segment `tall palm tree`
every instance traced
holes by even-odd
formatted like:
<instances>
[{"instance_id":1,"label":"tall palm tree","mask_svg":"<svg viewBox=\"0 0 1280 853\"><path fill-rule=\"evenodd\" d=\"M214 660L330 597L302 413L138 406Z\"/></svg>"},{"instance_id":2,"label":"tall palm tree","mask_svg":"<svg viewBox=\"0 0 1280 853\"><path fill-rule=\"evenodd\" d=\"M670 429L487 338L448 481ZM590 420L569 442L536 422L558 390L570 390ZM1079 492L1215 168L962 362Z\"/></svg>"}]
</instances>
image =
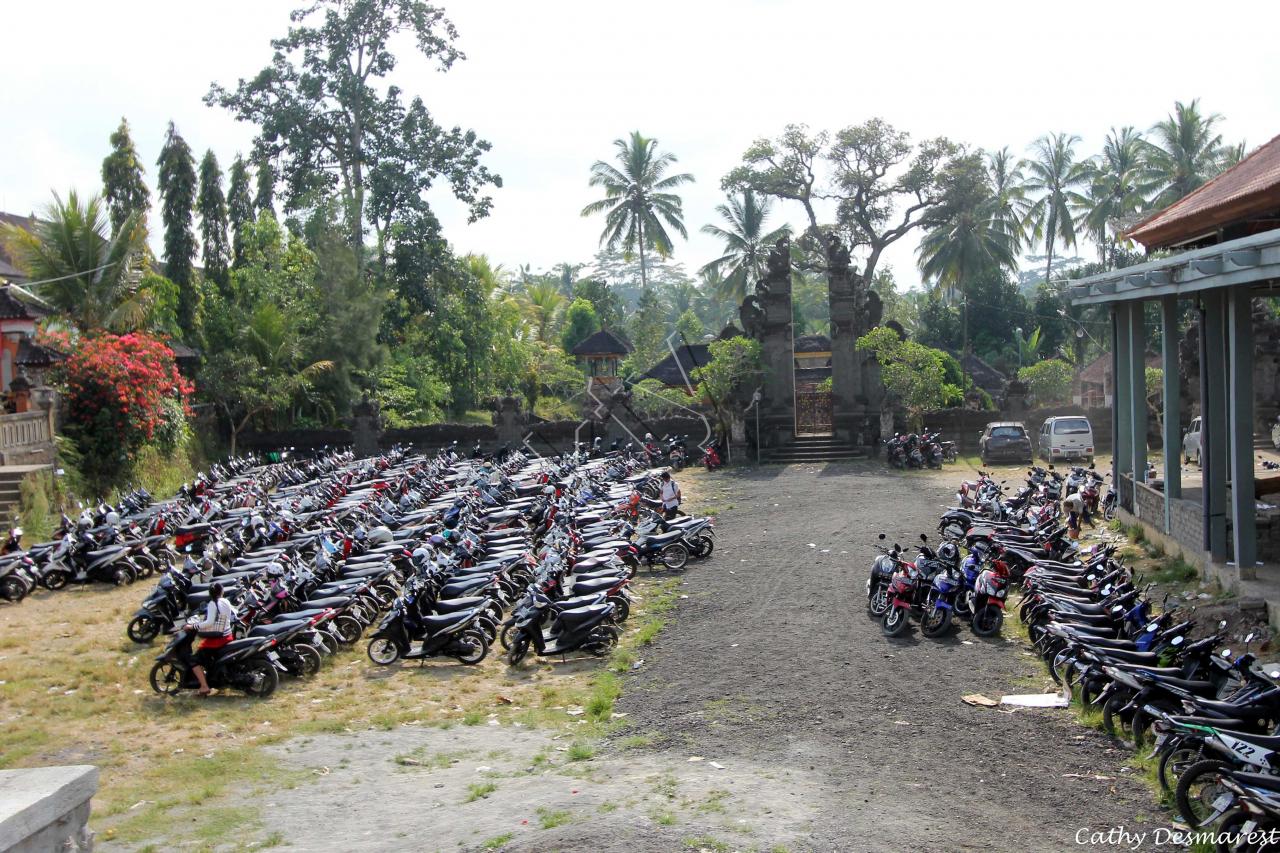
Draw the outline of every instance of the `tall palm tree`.
<instances>
[{"instance_id":1,"label":"tall palm tree","mask_svg":"<svg viewBox=\"0 0 1280 853\"><path fill-rule=\"evenodd\" d=\"M106 204L97 195L83 201L73 189L64 201L58 194L31 231L9 224L1 225L0 236L17 265L35 281L48 282L36 288L41 296L69 318L81 331L126 331L138 328L144 321L148 306L147 295L139 290L145 247L145 228L140 210L127 215L113 234Z\"/></svg>"},{"instance_id":2,"label":"tall palm tree","mask_svg":"<svg viewBox=\"0 0 1280 853\"><path fill-rule=\"evenodd\" d=\"M1084 229L1098 248L1104 269L1109 268L1116 246L1116 225L1145 208L1150 187L1145 177L1144 142L1141 134L1129 125L1118 130L1113 127L1107 137L1101 154L1085 163L1087 190L1079 196L1078 209Z\"/></svg>"},{"instance_id":3,"label":"tall palm tree","mask_svg":"<svg viewBox=\"0 0 1280 853\"><path fill-rule=\"evenodd\" d=\"M1160 191L1152 203L1157 208L1166 207L1193 191L1223 169L1223 146L1221 134L1215 132L1215 127L1223 118L1217 113L1201 114L1197 98L1188 103L1176 102L1174 112L1152 127L1150 132L1156 139L1145 146L1148 178Z\"/></svg>"},{"instance_id":4,"label":"tall palm tree","mask_svg":"<svg viewBox=\"0 0 1280 853\"><path fill-rule=\"evenodd\" d=\"M646 249L653 249L662 257L668 257L673 250L672 241L663 222L687 239L680 196L668 191L694 180L689 173L667 175L668 170L678 160L672 153L658 153L658 140L644 137L639 131L633 131L629 138L614 140L619 168L599 160L591 168L590 186L604 187L605 198L587 205L582 211L583 217L605 212L606 224L599 241L612 251L621 245L628 256L638 249L643 289L647 289Z\"/></svg>"},{"instance_id":5,"label":"tall palm tree","mask_svg":"<svg viewBox=\"0 0 1280 853\"><path fill-rule=\"evenodd\" d=\"M1022 164L1029 174L1025 186L1029 192L1041 194L1032 202L1027 219L1033 241L1043 240L1046 248L1046 284L1050 281L1055 245L1059 239L1065 248L1076 244L1076 222L1072 208L1076 188L1087 180L1085 165L1075 159L1075 146L1081 139L1075 134L1057 133L1040 137L1033 145L1033 157Z\"/></svg>"},{"instance_id":6,"label":"tall palm tree","mask_svg":"<svg viewBox=\"0 0 1280 853\"><path fill-rule=\"evenodd\" d=\"M704 225L700 231L723 241L725 254L702 267L703 272L716 268L722 275L719 294L724 298L740 302L745 298L750 282L762 276L769 248L780 238L791 233L789 224L765 233L765 224L772 207L772 199L758 196L749 188L739 195L729 195L726 204L717 205L716 211L728 226L727 230L713 224Z\"/></svg>"},{"instance_id":7,"label":"tall palm tree","mask_svg":"<svg viewBox=\"0 0 1280 853\"><path fill-rule=\"evenodd\" d=\"M1031 203L1026 194L1025 181L1021 161L1006 147L987 155L987 168L991 183L994 209L993 219L1010 237L1014 251L1020 251L1027 241L1025 224Z\"/></svg>"},{"instance_id":8,"label":"tall palm tree","mask_svg":"<svg viewBox=\"0 0 1280 853\"><path fill-rule=\"evenodd\" d=\"M942 202L925 219L926 230L917 249L917 261L923 277L934 280L950 292L963 292L971 278L991 269L1017 269L1017 238L1001 219L1002 203L992 190L987 170L977 154L956 161L945 180L947 189ZM968 351L968 307L966 298L963 310L963 350Z\"/></svg>"},{"instance_id":9,"label":"tall palm tree","mask_svg":"<svg viewBox=\"0 0 1280 853\"><path fill-rule=\"evenodd\" d=\"M522 300L526 314L530 319L540 341L546 341L552 332L555 320L566 299L559 291L556 283L552 281L542 281L530 284L525 287Z\"/></svg>"}]
</instances>

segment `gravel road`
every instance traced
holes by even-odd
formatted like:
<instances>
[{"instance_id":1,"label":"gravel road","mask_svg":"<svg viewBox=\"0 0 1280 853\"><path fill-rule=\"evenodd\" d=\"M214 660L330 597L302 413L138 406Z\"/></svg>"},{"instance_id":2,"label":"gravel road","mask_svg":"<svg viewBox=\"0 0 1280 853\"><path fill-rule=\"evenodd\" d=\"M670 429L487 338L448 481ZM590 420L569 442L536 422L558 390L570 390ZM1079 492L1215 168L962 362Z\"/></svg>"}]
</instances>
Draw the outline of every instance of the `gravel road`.
<instances>
[{"instance_id":1,"label":"gravel road","mask_svg":"<svg viewBox=\"0 0 1280 853\"><path fill-rule=\"evenodd\" d=\"M963 624L940 642L922 638L914 626L904 638L889 641L865 614L864 581L878 531L905 545L932 531L960 473L893 474L870 462L853 465L800 465L685 477L691 489L721 508L716 556L686 570L680 606L638 670L627 677L618 709L634 724L586 761L566 758L567 740L532 729L418 729L326 736L280 750L281 765L320 775L271 803L266 828L280 830L293 849L594 851L1040 851L1124 849L1108 845L1078 846L1079 830L1149 832L1168 823L1149 790L1123 765L1129 755L1061 710L1003 710L966 706L962 695L1038 692L1048 683L1037 660L1016 640L974 638ZM454 758L406 766L393 757L405 753ZM354 801L362 805L352 823L333 820ZM494 790L477 796L476 780L492 780Z\"/></svg>"}]
</instances>

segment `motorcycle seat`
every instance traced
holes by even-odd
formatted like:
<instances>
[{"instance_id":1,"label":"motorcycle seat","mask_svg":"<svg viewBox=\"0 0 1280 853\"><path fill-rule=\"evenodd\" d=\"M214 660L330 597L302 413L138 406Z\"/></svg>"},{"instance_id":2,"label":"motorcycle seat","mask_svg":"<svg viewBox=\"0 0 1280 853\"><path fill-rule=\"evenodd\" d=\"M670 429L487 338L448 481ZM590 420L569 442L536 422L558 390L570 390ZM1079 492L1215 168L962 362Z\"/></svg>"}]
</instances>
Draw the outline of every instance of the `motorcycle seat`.
<instances>
[{"instance_id":1,"label":"motorcycle seat","mask_svg":"<svg viewBox=\"0 0 1280 853\"><path fill-rule=\"evenodd\" d=\"M1280 736L1273 735L1269 736L1240 731L1228 730L1220 726L1217 726L1226 734L1244 740L1253 745L1260 746L1268 750L1273 751L1280 750Z\"/></svg>"},{"instance_id":2,"label":"motorcycle seat","mask_svg":"<svg viewBox=\"0 0 1280 853\"><path fill-rule=\"evenodd\" d=\"M563 599L558 601L554 601L551 606L553 610L559 611L572 610L585 606L604 602L604 597L602 593L594 593Z\"/></svg>"},{"instance_id":3,"label":"motorcycle seat","mask_svg":"<svg viewBox=\"0 0 1280 853\"><path fill-rule=\"evenodd\" d=\"M473 608L439 615L429 615L421 617L420 623L432 633L463 623L474 617L477 613L477 609Z\"/></svg>"},{"instance_id":4,"label":"motorcycle seat","mask_svg":"<svg viewBox=\"0 0 1280 853\"><path fill-rule=\"evenodd\" d=\"M218 658L224 657L233 653L241 651L251 647L255 647L261 644L262 640L260 637L248 637L235 640L216 650Z\"/></svg>"},{"instance_id":5,"label":"motorcycle seat","mask_svg":"<svg viewBox=\"0 0 1280 853\"><path fill-rule=\"evenodd\" d=\"M1105 657L1123 662L1145 664L1153 664L1157 662L1160 657L1154 653L1146 652L1129 651L1118 649L1109 649L1107 650L1099 650L1099 653Z\"/></svg>"},{"instance_id":6,"label":"motorcycle seat","mask_svg":"<svg viewBox=\"0 0 1280 853\"><path fill-rule=\"evenodd\" d=\"M337 608L342 607L350 603L354 600L354 596L346 595L341 595L330 597L309 599L302 603L306 605L309 609L320 608Z\"/></svg>"},{"instance_id":7,"label":"motorcycle seat","mask_svg":"<svg viewBox=\"0 0 1280 853\"><path fill-rule=\"evenodd\" d=\"M1167 685L1181 689L1191 693L1212 693L1217 689L1213 683L1205 681L1194 681L1172 676L1152 675L1152 677L1158 684Z\"/></svg>"},{"instance_id":8,"label":"motorcycle seat","mask_svg":"<svg viewBox=\"0 0 1280 853\"><path fill-rule=\"evenodd\" d=\"M574 575L576 581L582 582L604 578L619 579L625 576L625 572L619 568L613 567L606 567L598 570L585 572L575 570Z\"/></svg>"},{"instance_id":9,"label":"motorcycle seat","mask_svg":"<svg viewBox=\"0 0 1280 853\"><path fill-rule=\"evenodd\" d=\"M1243 786L1264 789L1271 792L1280 792L1280 777L1269 774L1238 771L1232 771L1229 776L1235 781ZM1260 740L1255 736L1250 736L1246 739L1251 743Z\"/></svg>"},{"instance_id":10,"label":"motorcycle seat","mask_svg":"<svg viewBox=\"0 0 1280 853\"><path fill-rule=\"evenodd\" d=\"M560 611L557 619L567 626L580 625L594 619L601 618L613 608L612 604L605 602Z\"/></svg>"},{"instance_id":11,"label":"motorcycle seat","mask_svg":"<svg viewBox=\"0 0 1280 853\"><path fill-rule=\"evenodd\" d=\"M87 552L86 555L87 559L95 560L122 553L127 550L124 546L108 546L108 547Z\"/></svg>"},{"instance_id":12,"label":"motorcycle seat","mask_svg":"<svg viewBox=\"0 0 1280 853\"><path fill-rule=\"evenodd\" d=\"M380 576L389 572L391 568L386 564L379 564L373 567L353 570L348 570L344 569L341 574L343 579L361 579Z\"/></svg>"},{"instance_id":13,"label":"motorcycle seat","mask_svg":"<svg viewBox=\"0 0 1280 853\"><path fill-rule=\"evenodd\" d=\"M290 613L281 615L282 620L288 619L290 621L280 621L254 626L249 632L248 637L256 637L273 636L287 633L305 627L309 627L309 622L304 619L289 619L294 615Z\"/></svg>"},{"instance_id":14,"label":"motorcycle seat","mask_svg":"<svg viewBox=\"0 0 1280 853\"><path fill-rule=\"evenodd\" d=\"M453 613L485 606L490 600L483 596L469 596L460 598L437 600L432 607L433 613L437 615Z\"/></svg>"},{"instance_id":15,"label":"motorcycle seat","mask_svg":"<svg viewBox=\"0 0 1280 853\"><path fill-rule=\"evenodd\" d=\"M619 577L615 576L613 577L592 578L574 583L571 591L575 596L606 591L616 585L619 581Z\"/></svg>"},{"instance_id":16,"label":"motorcycle seat","mask_svg":"<svg viewBox=\"0 0 1280 853\"><path fill-rule=\"evenodd\" d=\"M1235 719L1227 719L1211 717L1191 716L1171 716L1170 720L1175 723L1189 725L1199 725L1229 728L1238 728L1248 725L1245 720Z\"/></svg>"},{"instance_id":17,"label":"motorcycle seat","mask_svg":"<svg viewBox=\"0 0 1280 853\"><path fill-rule=\"evenodd\" d=\"M661 547L679 540L684 534L684 530L674 530L667 533L652 535L648 538L647 544L656 547Z\"/></svg>"}]
</instances>

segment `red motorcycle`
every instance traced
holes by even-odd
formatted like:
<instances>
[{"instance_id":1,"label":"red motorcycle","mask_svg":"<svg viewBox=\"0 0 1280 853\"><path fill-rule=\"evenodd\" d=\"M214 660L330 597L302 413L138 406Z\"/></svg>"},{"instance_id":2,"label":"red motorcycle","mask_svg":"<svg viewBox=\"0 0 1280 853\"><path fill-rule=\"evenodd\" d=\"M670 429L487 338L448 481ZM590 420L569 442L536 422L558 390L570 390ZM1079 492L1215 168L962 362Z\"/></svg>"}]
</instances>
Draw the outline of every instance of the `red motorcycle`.
<instances>
[{"instance_id":1,"label":"red motorcycle","mask_svg":"<svg viewBox=\"0 0 1280 853\"><path fill-rule=\"evenodd\" d=\"M972 630L976 635L985 637L994 636L999 633L1003 622L1004 612L1010 581L1010 573L1007 565L1002 559L996 558L989 567L982 571L975 582L971 596Z\"/></svg>"},{"instance_id":2,"label":"red motorcycle","mask_svg":"<svg viewBox=\"0 0 1280 853\"><path fill-rule=\"evenodd\" d=\"M721 467L723 463L714 445L708 445L704 450L703 461L706 470L711 471Z\"/></svg>"}]
</instances>

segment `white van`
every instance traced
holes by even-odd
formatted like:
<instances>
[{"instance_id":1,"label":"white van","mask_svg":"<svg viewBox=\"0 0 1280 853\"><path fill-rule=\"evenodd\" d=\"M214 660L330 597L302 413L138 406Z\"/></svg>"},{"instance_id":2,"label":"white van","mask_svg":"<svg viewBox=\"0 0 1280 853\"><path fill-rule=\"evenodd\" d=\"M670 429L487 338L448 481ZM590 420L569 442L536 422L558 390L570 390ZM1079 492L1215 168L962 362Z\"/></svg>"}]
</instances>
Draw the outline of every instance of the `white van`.
<instances>
[{"instance_id":1,"label":"white van","mask_svg":"<svg viewBox=\"0 0 1280 853\"><path fill-rule=\"evenodd\" d=\"M1047 418L1041 428L1038 441L1038 454L1051 463L1058 459L1082 459L1093 462L1095 450L1092 427L1088 419L1082 416L1063 416Z\"/></svg>"}]
</instances>

